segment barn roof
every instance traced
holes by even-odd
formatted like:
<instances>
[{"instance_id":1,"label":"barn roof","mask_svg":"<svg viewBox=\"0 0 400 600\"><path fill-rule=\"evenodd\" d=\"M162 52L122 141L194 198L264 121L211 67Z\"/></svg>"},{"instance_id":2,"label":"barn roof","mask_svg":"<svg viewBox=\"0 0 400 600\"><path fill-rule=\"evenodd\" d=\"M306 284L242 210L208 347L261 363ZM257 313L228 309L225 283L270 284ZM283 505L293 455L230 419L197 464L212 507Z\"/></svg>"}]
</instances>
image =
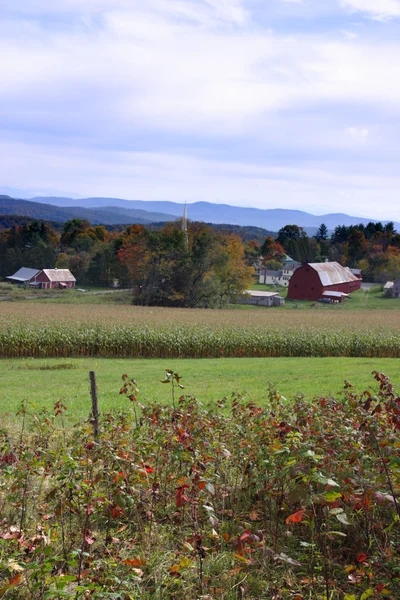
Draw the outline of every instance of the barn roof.
<instances>
[{"instance_id":1,"label":"barn roof","mask_svg":"<svg viewBox=\"0 0 400 600\"><path fill-rule=\"evenodd\" d=\"M38 274L40 270L36 269L21 267L15 274L11 276L8 276L7 279L12 279L10 280L22 282L28 281L33 278L36 274Z\"/></svg>"},{"instance_id":2,"label":"barn roof","mask_svg":"<svg viewBox=\"0 0 400 600\"><path fill-rule=\"evenodd\" d=\"M75 277L72 274L69 269L43 269L42 272L46 274L50 281L57 282L76 281Z\"/></svg>"},{"instance_id":3,"label":"barn roof","mask_svg":"<svg viewBox=\"0 0 400 600\"><path fill-rule=\"evenodd\" d=\"M328 286L355 281L359 281L359 279L351 272L349 268L341 266L338 262L325 262L323 263L309 263L309 266L313 268L317 273L323 286Z\"/></svg>"}]
</instances>

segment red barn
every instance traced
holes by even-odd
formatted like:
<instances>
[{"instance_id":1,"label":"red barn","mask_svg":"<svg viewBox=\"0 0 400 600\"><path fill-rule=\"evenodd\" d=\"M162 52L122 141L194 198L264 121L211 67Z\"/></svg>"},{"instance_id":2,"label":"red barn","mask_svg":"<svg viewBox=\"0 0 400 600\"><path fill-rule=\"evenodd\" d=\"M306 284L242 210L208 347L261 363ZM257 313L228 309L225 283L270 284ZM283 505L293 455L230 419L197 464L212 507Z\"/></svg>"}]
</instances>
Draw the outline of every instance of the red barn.
<instances>
[{"instance_id":1,"label":"red barn","mask_svg":"<svg viewBox=\"0 0 400 600\"><path fill-rule=\"evenodd\" d=\"M361 288L361 280L352 273L349 268L341 266L338 262L326 262L324 263L308 263L304 264L295 271L289 282L288 298L296 300L309 300L313 301L329 297L329 292L336 292L332 296L337 297L340 302L344 296Z\"/></svg>"},{"instance_id":2,"label":"red barn","mask_svg":"<svg viewBox=\"0 0 400 600\"><path fill-rule=\"evenodd\" d=\"M69 269L44 269L31 279L30 285L39 287L43 289L60 288L74 288L75 286L76 280Z\"/></svg>"}]
</instances>

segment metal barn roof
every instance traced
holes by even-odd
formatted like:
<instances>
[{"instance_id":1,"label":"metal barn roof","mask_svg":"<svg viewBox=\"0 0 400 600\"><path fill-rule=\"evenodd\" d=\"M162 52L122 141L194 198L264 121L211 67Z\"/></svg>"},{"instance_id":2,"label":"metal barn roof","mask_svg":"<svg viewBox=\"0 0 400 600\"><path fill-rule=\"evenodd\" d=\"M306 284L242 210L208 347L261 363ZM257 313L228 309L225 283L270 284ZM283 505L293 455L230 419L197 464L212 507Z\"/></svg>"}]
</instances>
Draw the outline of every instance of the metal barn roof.
<instances>
[{"instance_id":1,"label":"metal barn roof","mask_svg":"<svg viewBox=\"0 0 400 600\"><path fill-rule=\"evenodd\" d=\"M76 281L75 277L72 274L69 269L43 269L42 272L46 274L50 281L57 282Z\"/></svg>"},{"instance_id":2,"label":"metal barn roof","mask_svg":"<svg viewBox=\"0 0 400 600\"><path fill-rule=\"evenodd\" d=\"M31 279L41 271L39 269L35 269L22 267L12 276L8 276L7 279L10 279L15 281L24 282L28 281Z\"/></svg>"},{"instance_id":3,"label":"metal barn roof","mask_svg":"<svg viewBox=\"0 0 400 600\"><path fill-rule=\"evenodd\" d=\"M250 294L253 297L274 297L279 295L279 292L265 291L249 290L248 289L246 293Z\"/></svg>"},{"instance_id":4,"label":"metal barn roof","mask_svg":"<svg viewBox=\"0 0 400 600\"><path fill-rule=\"evenodd\" d=\"M336 291L326 291L322 293L322 296L329 297L335 297L339 298L343 297L347 297L350 295L345 293Z\"/></svg>"},{"instance_id":5,"label":"metal barn roof","mask_svg":"<svg viewBox=\"0 0 400 600\"><path fill-rule=\"evenodd\" d=\"M324 287L354 281L359 281L359 279L351 272L349 268L341 266L338 262L325 262L323 263L308 263L310 267L314 269L318 274L321 282Z\"/></svg>"}]
</instances>

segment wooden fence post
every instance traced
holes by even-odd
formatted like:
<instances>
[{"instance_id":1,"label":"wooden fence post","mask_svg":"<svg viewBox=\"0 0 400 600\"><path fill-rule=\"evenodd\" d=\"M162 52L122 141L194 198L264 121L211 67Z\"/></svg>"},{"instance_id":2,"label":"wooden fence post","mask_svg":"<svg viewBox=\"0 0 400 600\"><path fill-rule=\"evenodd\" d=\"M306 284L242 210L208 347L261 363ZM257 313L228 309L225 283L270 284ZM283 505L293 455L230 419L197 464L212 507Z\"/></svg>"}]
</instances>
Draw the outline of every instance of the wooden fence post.
<instances>
[{"instance_id":1,"label":"wooden fence post","mask_svg":"<svg viewBox=\"0 0 400 600\"><path fill-rule=\"evenodd\" d=\"M89 372L90 383L90 387L92 403L92 419L94 435L95 441L99 434L99 426L98 417L99 413L98 408L98 402L96 381L95 374L94 370Z\"/></svg>"}]
</instances>

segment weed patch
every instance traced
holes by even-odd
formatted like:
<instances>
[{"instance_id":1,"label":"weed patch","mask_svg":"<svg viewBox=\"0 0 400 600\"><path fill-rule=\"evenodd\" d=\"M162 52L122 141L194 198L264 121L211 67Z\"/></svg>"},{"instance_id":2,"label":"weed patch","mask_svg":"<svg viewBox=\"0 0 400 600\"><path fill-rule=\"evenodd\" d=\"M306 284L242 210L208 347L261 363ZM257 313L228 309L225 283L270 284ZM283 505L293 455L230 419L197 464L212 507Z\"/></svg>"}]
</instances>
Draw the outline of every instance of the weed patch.
<instances>
[{"instance_id":1,"label":"weed patch","mask_svg":"<svg viewBox=\"0 0 400 600\"><path fill-rule=\"evenodd\" d=\"M0 593L6 600L53 598L161 598L165 600L223 599L285 599L348 600L386 597L396 600L400 583L400 457L400 400L387 376L374 372L379 391L359 393L348 383L340 399L323 396L313 405L299 398L290 406L272 386L266 408L235 395L206 411L192 395L178 395L180 376L168 370L165 378L176 406L140 405L137 382L124 375L120 392L127 404L125 412L102 414L95 442L90 421L70 429L65 428L66 405L58 401L52 411L33 411L25 401L19 410L20 431L0 431Z\"/></svg>"}]
</instances>

